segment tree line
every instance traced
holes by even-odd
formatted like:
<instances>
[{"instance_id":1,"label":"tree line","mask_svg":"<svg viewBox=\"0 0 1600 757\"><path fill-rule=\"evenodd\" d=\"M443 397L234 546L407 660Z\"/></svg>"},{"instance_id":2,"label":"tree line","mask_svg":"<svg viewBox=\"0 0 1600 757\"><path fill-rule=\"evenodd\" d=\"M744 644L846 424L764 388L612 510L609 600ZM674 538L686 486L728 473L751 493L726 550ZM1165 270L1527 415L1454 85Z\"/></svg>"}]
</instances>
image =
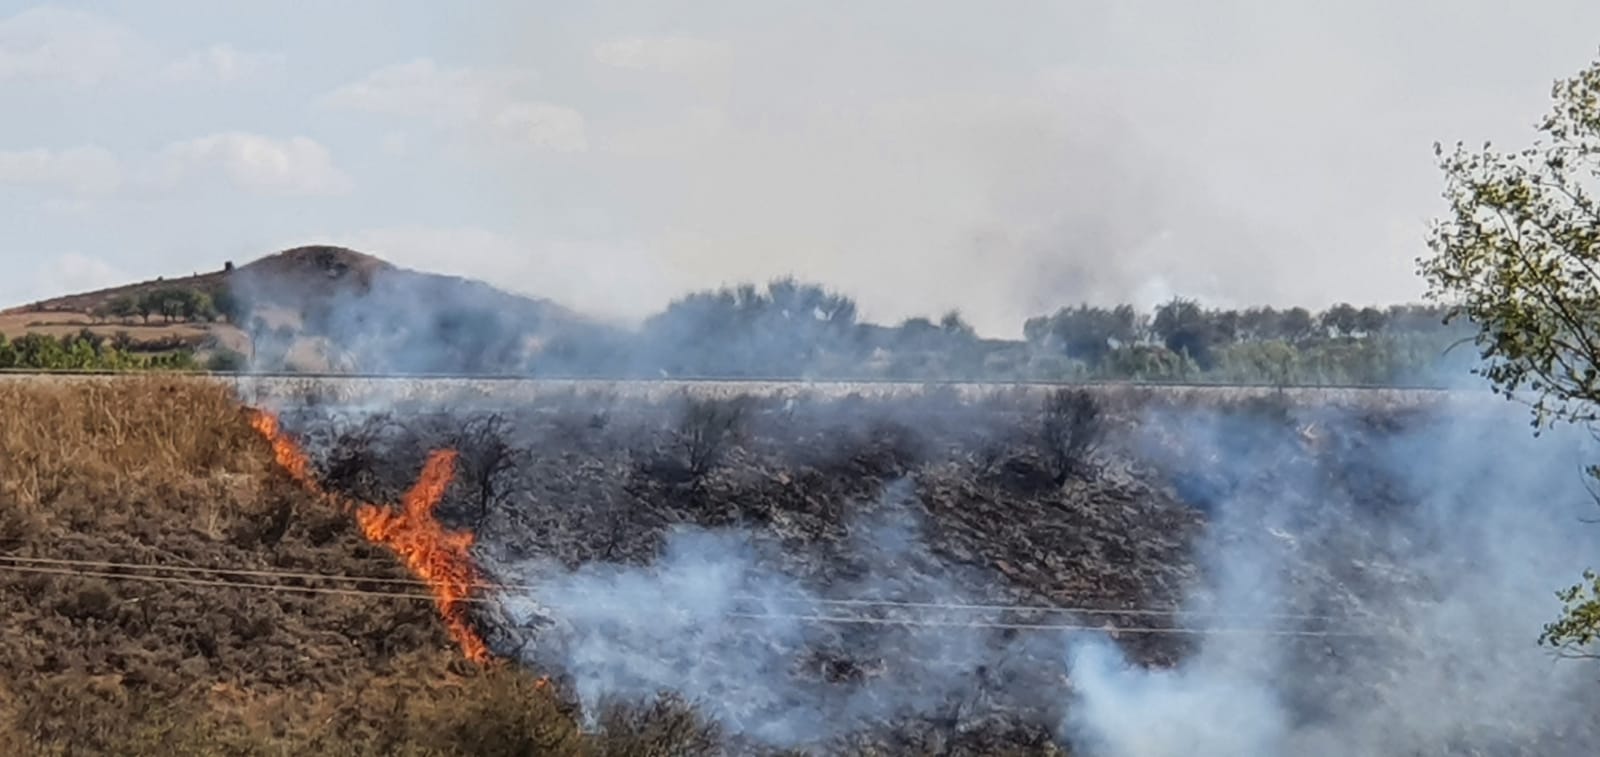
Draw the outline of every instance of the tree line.
<instances>
[{"instance_id":1,"label":"tree line","mask_svg":"<svg viewBox=\"0 0 1600 757\"><path fill-rule=\"evenodd\" d=\"M124 333L110 339L85 329L76 334L57 337L36 333L29 333L12 340L0 333L0 369L33 370L192 370L198 367L192 352L186 350L144 355L133 353L131 342Z\"/></svg>"},{"instance_id":2,"label":"tree line","mask_svg":"<svg viewBox=\"0 0 1600 757\"><path fill-rule=\"evenodd\" d=\"M820 285L779 278L763 287L748 284L693 293L673 302L632 335L599 342L590 333L553 341L521 367L540 374L595 375L1013 380L1124 380L1315 384L1359 384L1434 383L1444 371L1464 370L1476 355L1451 348L1471 335L1462 324L1445 324L1446 309L1429 304L1363 308L1342 302L1319 312L1300 307L1208 308L1193 300L1176 298L1143 313L1130 305L1107 307L1080 304L1027 320L1023 340L982 339L957 310L935 319L916 316L891 327L859 321L854 300Z\"/></svg>"},{"instance_id":3,"label":"tree line","mask_svg":"<svg viewBox=\"0 0 1600 757\"><path fill-rule=\"evenodd\" d=\"M117 320L126 322L136 317L148 324L155 316L165 322L211 322L232 316L235 309L234 297L226 287L210 293L193 287L168 286L133 294L117 295L91 310L91 316L101 320Z\"/></svg>"}]
</instances>

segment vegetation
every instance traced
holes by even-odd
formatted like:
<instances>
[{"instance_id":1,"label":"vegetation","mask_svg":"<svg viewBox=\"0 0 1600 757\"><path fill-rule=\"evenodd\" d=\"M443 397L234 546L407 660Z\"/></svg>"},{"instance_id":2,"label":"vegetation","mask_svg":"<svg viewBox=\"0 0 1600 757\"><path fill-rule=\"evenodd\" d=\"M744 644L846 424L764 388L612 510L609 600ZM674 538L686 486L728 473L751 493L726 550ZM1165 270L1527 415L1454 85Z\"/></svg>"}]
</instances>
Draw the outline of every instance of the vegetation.
<instances>
[{"instance_id":1,"label":"vegetation","mask_svg":"<svg viewBox=\"0 0 1600 757\"><path fill-rule=\"evenodd\" d=\"M1046 458L1054 474L1055 484L1063 484L1070 476L1088 473L1091 469L1090 459L1104 430L1100 417L1100 409L1093 396L1086 391L1061 389L1051 393L1045 400L1042 428L1042 441Z\"/></svg>"},{"instance_id":2,"label":"vegetation","mask_svg":"<svg viewBox=\"0 0 1600 757\"><path fill-rule=\"evenodd\" d=\"M1022 341L983 339L954 311L936 321L915 317L893 327L857 322L855 302L818 285L779 279L763 289L748 284L688 295L647 321L637 339L609 345L613 355L597 355L594 345L560 344L530 360L526 368L536 373L719 377L772 377L1011 380L1112 380L1385 385L1432 382L1445 370L1448 349L1470 335L1468 328L1446 324L1444 306L1400 305L1382 309L1339 304L1317 314L1303 308L1208 309L1189 299L1175 299L1143 314L1128 304L1107 308L1083 304L1027 320Z\"/></svg>"},{"instance_id":3,"label":"vegetation","mask_svg":"<svg viewBox=\"0 0 1600 757\"><path fill-rule=\"evenodd\" d=\"M211 295L196 288L168 286L133 294L116 295L89 313L98 319L107 320L114 319L125 322L137 317L148 324L152 316L158 316L165 322L213 321L230 311L225 308L220 308ZM231 304L233 299L229 296L224 304Z\"/></svg>"},{"instance_id":4,"label":"vegetation","mask_svg":"<svg viewBox=\"0 0 1600 757\"><path fill-rule=\"evenodd\" d=\"M144 355L132 353L130 341L125 337L108 339L85 328L77 334L56 338L36 333L26 334L11 342L0 333L0 369L47 370L190 370L197 367L192 353L186 350Z\"/></svg>"},{"instance_id":5,"label":"vegetation","mask_svg":"<svg viewBox=\"0 0 1600 757\"><path fill-rule=\"evenodd\" d=\"M69 564L30 572L28 560L105 561L299 571L400 580L410 576L386 551L368 549L349 518L284 477L226 388L205 382L153 377L137 380L0 384L0 593L0 739L17 755L414 755L704 755L715 730L677 700L614 704L597 715L598 731L582 731L569 708L525 670L507 664L478 669L463 662L428 604L366 595L336 596L248 589L230 574L206 574L194 583L120 580Z\"/></svg>"},{"instance_id":6,"label":"vegetation","mask_svg":"<svg viewBox=\"0 0 1600 757\"><path fill-rule=\"evenodd\" d=\"M1521 151L1500 152L1487 143L1479 150L1458 143L1450 153L1436 146L1445 178L1451 214L1436 225L1429 241L1433 256L1419 260L1419 268L1430 284L1432 296L1478 326L1475 339L1485 363L1480 370L1508 399L1524 392L1532 399L1536 427L1559 421L1588 423L1600 418L1600 214L1593 181L1600 174L1600 61L1552 87L1553 110L1536 126L1541 138ZM1582 582L1557 594L1567 607L1559 620L1546 625L1542 641L1571 653L1586 654L1600 638L1600 577L1589 571ZM1589 471L1600 478L1600 466Z\"/></svg>"}]
</instances>

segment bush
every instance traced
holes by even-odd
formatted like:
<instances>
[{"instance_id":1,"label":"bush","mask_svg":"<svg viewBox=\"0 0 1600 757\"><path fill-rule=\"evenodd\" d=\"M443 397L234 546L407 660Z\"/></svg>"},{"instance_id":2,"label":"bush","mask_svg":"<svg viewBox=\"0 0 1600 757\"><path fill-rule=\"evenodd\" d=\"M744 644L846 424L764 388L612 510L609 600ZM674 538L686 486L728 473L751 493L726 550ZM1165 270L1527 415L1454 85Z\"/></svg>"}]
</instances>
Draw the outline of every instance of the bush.
<instances>
[{"instance_id":1,"label":"bush","mask_svg":"<svg viewBox=\"0 0 1600 757\"><path fill-rule=\"evenodd\" d=\"M248 366L248 361L245 355L237 351L224 348L216 351L206 360L205 369L212 372L238 372L243 370Z\"/></svg>"},{"instance_id":2,"label":"bush","mask_svg":"<svg viewBox=\"0 0 1600 757\"><path fill-rule=\"evenodd\" d=\"M688 397L684 406L676 431L678 445L683 451L688 471L695 478L701 478L720 463L730 446L736 441L744 420L746 404L742 399L724 399Z\"/></svg>"},{"instance_id":3,"label":"bush","mask_svg":"<svg viewBox=\"0 0 1600 757\"><path fill-rule=\"evenodd\" d=\"M1098 403L1090 393L1081 389L1059 389L1052 392L1045 400L1041 433L1042 451L1051 466L1056 484L1063 484L1071 476L1084 474L1091 470L1090 459L1104 432Z\"/></svg>"}]
</instances>

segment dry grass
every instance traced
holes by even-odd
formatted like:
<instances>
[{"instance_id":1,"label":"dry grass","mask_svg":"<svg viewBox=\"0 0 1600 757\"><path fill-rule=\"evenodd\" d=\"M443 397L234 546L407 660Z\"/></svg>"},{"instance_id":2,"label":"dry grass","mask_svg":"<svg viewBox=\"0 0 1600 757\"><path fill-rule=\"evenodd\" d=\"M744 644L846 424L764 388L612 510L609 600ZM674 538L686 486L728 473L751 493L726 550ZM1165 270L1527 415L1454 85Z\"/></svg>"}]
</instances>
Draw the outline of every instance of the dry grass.
<instances>
[{"instance_id":1,"label":"dry grass","mask_svg":"<svg viewBox=\"0 0 1600 757\"><path fill-rule=\"evenodd\" d=\"M566 705L534 686L531 673L509 665L481 671L462 661L428 604L375 597L333 597L217 586L184 586L21 572L0 559L0 738L10 755L214 755L691 755L705 753L712 734L692 714L668 706L610 713L601 735L580 733ZM314 501L273 467L266 444L248 427L243 410L221 385L192 379L154 377L100 382L0 382L0 556L174 564L406 578L389 553L365 543L344 516Z\"/></svg>"},{"instance_id":2,"label":"dry grass","mask_svg":"<svg viewBox=\"0 0 1600 757\"><path fill-rule=\"evenodd\" d=\"M0 334L12 340L32 332L52 337L75 336L85 329L108 340L114 338L118 332L126 332L135 343L157 343L175 339L192 348L212 343L237 351L248 351L249 339L241 329L229 323L161 323L158 318L147 324L136 319L126 323L114 321L96 322L88 314L79 312L18 312L0 314Z\"/></svg>"}]
</instances>

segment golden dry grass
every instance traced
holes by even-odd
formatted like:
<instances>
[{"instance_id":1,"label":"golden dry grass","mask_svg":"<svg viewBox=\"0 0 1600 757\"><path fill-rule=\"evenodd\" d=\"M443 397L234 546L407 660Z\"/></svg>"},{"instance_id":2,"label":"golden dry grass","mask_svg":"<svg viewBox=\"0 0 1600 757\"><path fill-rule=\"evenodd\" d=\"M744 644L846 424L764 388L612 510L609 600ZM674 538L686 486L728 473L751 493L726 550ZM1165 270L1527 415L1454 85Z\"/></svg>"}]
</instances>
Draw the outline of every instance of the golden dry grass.
<instances>
[{"instance_id":1,"label":"golden dry grass","mask_svg":"<svg viewBox=\"0 0 1600 757\"><path fill-rule=\"evenodd\" d=\"M702 753L712 733L681 706L610 713L603 735L580 733L567 706L534 685L531 673L508 663L481 670L462 661L428 604L377 597L331 597L218 586L181 586L22 572L3 558L32 557L176 564L405 578L406 574L387 553L365 544L344 515L318 503L274 468L267 445L248 426L244 411L222 385L197 379L148 377L53 383L41 381L0 381L0 739L9 755L218 755L690 755Z\"/></svg>"}]
</instances>

